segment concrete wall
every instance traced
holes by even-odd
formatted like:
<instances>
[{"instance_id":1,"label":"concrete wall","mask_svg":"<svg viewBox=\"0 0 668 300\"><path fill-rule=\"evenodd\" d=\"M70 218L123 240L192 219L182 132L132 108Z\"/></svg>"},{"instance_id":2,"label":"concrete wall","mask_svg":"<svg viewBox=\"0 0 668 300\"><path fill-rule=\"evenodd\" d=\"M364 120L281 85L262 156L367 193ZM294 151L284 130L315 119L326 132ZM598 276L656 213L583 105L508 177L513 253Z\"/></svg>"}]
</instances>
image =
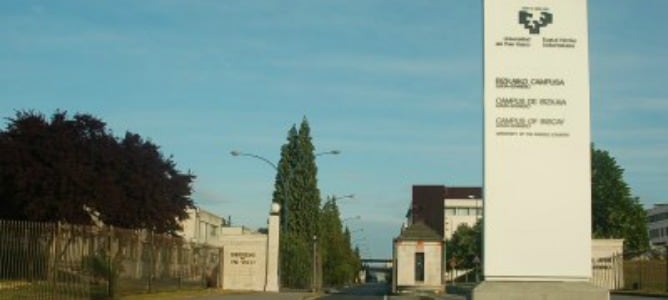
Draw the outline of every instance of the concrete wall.
<instances>
[{"instance_id":1,"label":"concrete wall","mask_svg":"<svg viewBox=\"0 0 668 300\"><path fill-rule=\"evenodd\" d=\"M398 291L407 290L443 290L442 273L442 242L396 241L394 250L396 262L394 284ZM424 252L425 260L424 282L415 282L415 253Z\"/></svg>"},{"instance_id":2,"label":"concrete wall","mask_svg":"<svg viewBox=\"0 0 668 300\"><path fill-rule=\"evenodd\" d=\"M266 255L267 235L261 234L240 234L238 235L226 235L222 237L223 261L223 275L222 288L228 290L244 290L263 291L266 283Z\"/></svg>"},{"instance_id":3,"label":"concrete wall","mask_svg":"<svg viewBox=\"0 0 668 300\"><path fill-rule=\"evenodd\" d=\"M590 281L592 284L611 290L620 289L624 287L623 257L623 239L592 239L592 277Z\"/></svg>"}]
</instances>

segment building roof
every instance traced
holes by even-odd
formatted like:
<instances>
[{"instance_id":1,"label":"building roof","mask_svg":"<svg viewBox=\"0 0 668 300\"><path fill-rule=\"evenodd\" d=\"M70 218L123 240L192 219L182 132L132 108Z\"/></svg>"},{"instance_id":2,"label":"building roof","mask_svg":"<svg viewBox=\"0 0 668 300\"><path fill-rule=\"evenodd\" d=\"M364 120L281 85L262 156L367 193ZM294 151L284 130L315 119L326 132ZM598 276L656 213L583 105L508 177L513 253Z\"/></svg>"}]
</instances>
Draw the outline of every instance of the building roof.
<instances>
[{"instance_id":1,"label":"building roof","mask_svg":"<svg viewBox=\"0 0 668 300\"><path fill-rule=\"evenodd\" d=\"M445 199L482 199L482 187L445 187Z\"/></svg>"},{"instance_id":2,"label":"building roof","mask_svg":"<svg viewBox=\"0 0 668 300\"><path fill-rule=\"evenodd\" d=\"M404 241L442 241L441 235L422 222L418 222L413 224L402 230L401 234L395 240Z\"/></svg>"}]
</instances>

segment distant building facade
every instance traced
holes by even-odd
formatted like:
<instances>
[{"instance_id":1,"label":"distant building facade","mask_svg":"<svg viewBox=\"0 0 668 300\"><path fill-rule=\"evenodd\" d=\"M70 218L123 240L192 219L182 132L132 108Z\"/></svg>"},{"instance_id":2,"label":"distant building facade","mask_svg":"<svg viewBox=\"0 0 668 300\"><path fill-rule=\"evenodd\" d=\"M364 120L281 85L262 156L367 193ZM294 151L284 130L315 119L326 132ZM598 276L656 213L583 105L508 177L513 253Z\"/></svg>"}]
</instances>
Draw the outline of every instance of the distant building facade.
<instances>
[{"instance_id":1,"label":"distant building facade","mask_svg":"<svg viewBox=\"0 0 668 300\"><path fill-rule=\"evenodd\" d=\"M412 188L412 201L406 216L407 220L405 225L409 226L418 222L422 222L435 231L445 240L449 239L460 225L465 224L472 227L482 216L483 206L482 191L482 187L449 187L442 185L414 185Z\"/></svg>"},{"instance_id":2,"label":"distant building facade","mask_svg":"<svg viewBox=\"0 0 668 300\"><path fill-rule=\"evenodd\" d=\"M224 226L227 226L227 222L221 217L213 213L198 207L187 209L188 218L181 222L182 230L182 236L185 241L202 245L217 246L221 246L221 235Z\"/></svg>"},{"instance_id":3,"label":"distant building facade","mask_svg":"<svg viewBox=\"0 0 668 300\"><path fill-rule=\"evenodd\" d=\"M214 266L206 270L207 274L211 274L215 279L217 288L232 290L267 291L277 292L279 288L278 267L279 243L279 218L280 206L273 202L267 224L267 233L261 233L242 226L231 227L222 217L200 208L189 209L187 212L189 217L181 222L182 228L181 235L185 241L194 246L203 246L210 252L214 250L215 254L208 258L213 261Z\"/></svg>"},{"instance_id":4,"label":"distant building facade","mask_svg":"<svg viewBox=\"0 0 668 300\"><path fill-rule=\"evenodd\" d=\"M654 246L664 245L668 245L668 202L663 204L655 204L652 208L647 210L647 225L649 233L650 244Z\"/></svg>"},{"instance_id":5,"label":"distant building facade","mask_svg":"<svg viewBox=\"0 0 668 300\"><path fill-rule=\"evenodd\" d=\"M444 224L443 222L444 239L449 240L460 225L465 224L472 228L477 221L481 219L483 214L483 210L482 187L446 187L444 198Z\"/></svg>"}]
</instances>

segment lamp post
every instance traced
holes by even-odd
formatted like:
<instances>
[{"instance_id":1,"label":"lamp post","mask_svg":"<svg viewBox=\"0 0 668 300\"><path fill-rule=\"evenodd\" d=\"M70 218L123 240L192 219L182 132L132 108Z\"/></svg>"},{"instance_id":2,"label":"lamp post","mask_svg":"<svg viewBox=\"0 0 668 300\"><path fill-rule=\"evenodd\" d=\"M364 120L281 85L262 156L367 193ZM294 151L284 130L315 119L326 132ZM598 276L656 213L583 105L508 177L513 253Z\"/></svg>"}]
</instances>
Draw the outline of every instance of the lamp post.
<instances>
[{"instance_id":1,"label":"lamp post","mask_svg":"<svg viewBox=\"0 0 668 300\"><path fill-rule=\"evenodd\" d=\"M229 151L232 156L242 156L254 158L260 160L264 162L270 166L278 173L278 168L277 164L262 156L256 154L244 152L236 150ZM292 177L292 173L294 172L294 168L289 168L289 171L286 177L281 177L281 185L284 187L283 190L284 201L286 201L286 204L288 203L289 194L287 188L286 182ZM316 157L324 155L337 155L342 152L338 150L329 150L331 151L320 152L313 155ZM288 205L284 205L283 205L282 209L285 220L281 219L281 224L287 224L287 220L289 212Z\"/></svg>"},{"instance_id":2,"label":"lamp post","mask_svg":"<svg viewBox=\"0 0 668 300\"><path fill-rule=\"evenodd\" d=\"M291 177L295 169L290 167L287 176L280 178L283 189L283 193L285 204L282 208L283 216L280 221L280 224L285 224L285 227L287 230L287 221L289 213L289 206L287 205L289 197L289 195L286 184ZM278 175L278 168L277 164L262 156L256 154L244 152L236 150L231 150L230 154L235 157L242 156L254 158L260 160L264 162L273 168ZM313 155L316 157L324 155L337 155L342 152L339 150L332 150L328 151L316 153ZM281 266L282 256L279 245L279 252L278 265ZM281 283L281 267L279 267L278 276L279 282L279 286ZM316 236L314 236L314 271L315 269L315 242ZM284 226L279 226L283 228Z\"/></svg>"},{"instance_id":3,"label":"lamp post","mask_svg":"<svg viewBox=\"0 0 668 300\"><path fill-rule=\"evenodd\" d=\"M317 235L314 235L313 238L313 264L312 283L312 291L316 293L317 287L316 279L317 273L317 265L316 261L317 251Z\"/></svg>"},{"instance_id":4,"label":"lamp post","mask_svg":"<svg viewBox=\"0 0 668 300\"><path fill-rule=\"evenodd\" d=\"M346 222L352 220L357 220L361 219L361 216L357 215L357 216L345 218L341 221L344 222Z\"/></svg>"},{"instance_id":5,"label":"lamp post","mask_svg":"<svg viewBox=\"0 0 668 300\"><path fill-rule=\"evenodd\" d=\"M343 199L347 198L352 199L354 199L354 194L349 194L341 196L334 195L331 197L334 201Z\"/></svg>"}]
</instances>

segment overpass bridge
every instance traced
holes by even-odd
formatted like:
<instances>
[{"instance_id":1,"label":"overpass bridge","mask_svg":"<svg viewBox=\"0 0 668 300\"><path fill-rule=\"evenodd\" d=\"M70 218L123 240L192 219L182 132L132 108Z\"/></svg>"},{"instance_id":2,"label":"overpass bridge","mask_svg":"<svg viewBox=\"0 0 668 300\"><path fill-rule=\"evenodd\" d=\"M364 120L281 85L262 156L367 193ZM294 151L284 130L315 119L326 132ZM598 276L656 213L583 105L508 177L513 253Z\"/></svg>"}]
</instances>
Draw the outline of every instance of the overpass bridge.
<instances>
[{"instance_id":1,"label":"overpass bridge","mask_svg":"<svg viewBox=\"0 0 668 300\"><path fill-rule=\"evenodd\" d=\"M361 258L362 267L362 271L366 282L391 282L391 278L393 271L393 263L391 259L369 258Z\"/></svg>"}]
</instances>

